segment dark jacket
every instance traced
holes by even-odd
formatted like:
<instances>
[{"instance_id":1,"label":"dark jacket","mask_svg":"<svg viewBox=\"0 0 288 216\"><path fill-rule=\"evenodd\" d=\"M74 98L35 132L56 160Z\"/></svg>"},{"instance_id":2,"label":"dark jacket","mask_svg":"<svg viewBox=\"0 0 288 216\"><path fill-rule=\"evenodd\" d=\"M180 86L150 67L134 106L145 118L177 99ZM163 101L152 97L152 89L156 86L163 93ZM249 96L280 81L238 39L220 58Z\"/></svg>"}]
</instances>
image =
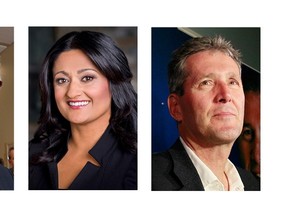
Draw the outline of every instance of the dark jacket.
<instances>
[{"instance_id":1,"label":"dark jacket","mask_svg":"<svg viewBox=\"0 0 288 216\"><path fill-rule=\"evenodd\" d=\"M86 164L78 175L71 184L68 189L73 190L137 190L137 155L123 150L119 145L118 141L112 133L109 126L97 143L89 152L96 161L100 163L100 167L88 162ZM51 190L58 189L58 175L57 164L65 154L67 151L67 143L63 143L63 148L58 152L63 152L58 158L51 162L39 164L32 164L30 159L29 170L29 190ZM40 143L30 142L29 154L31 159L33 155L44 151L49 143L48 139L45 141Z\"/></svg>"},{"instance_id":2,"label":"dark jacket","mask_svg":"<svg viewBox=\"0 0 288 216\"><path fill-rule=\"evenodd\" d=\"M152 190L163 191L183 190L190 191L205 191L203 186L199 175L194 165L185 150L179 138L174 145L167 151L162 153L154 153L152 156ZM260 191L260 181L255 178L253 174L243 169L236 167L243 183L245 191Z\"/></svg>"},{"instance_id":3,"label":"dark jacket","mask_svg":"<svg viewBox=\"0 0 288 216\"><path fill-rule=\"evenodd\" d=\"M0 165L0 190L13 190L14 188L14 183L13 178L8 168L4 167L5 166Z\"/></svg>"}]
</instances>

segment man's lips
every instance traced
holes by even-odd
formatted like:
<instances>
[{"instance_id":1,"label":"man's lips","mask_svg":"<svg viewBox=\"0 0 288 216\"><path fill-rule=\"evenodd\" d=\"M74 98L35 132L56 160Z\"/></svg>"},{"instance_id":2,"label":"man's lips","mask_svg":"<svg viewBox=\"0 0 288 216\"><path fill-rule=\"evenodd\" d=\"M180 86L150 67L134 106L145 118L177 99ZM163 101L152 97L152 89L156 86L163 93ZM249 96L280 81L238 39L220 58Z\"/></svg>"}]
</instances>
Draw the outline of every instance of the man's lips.
<instances>
[{"instance_id":1,"label":"man's lips","mask_svg":"<svg viewBox=\"0 0 288 216\"><path fill-rule=\"evenodd\" d=\"M236 113L234 109L230 108L222 108L214 110L213 115L211 116L216 117L227 117L236 116Z\"/></svg>"},{"instance_id":2,"label":"man's lips","mask_svg":"<svg viewBox=\"0 0 288 216\"><path fill-rule=\"evenodd\" d=\"M235 114L231 112L226 112L222 111L224 112L218 112L213 115L214 117L221 116L219 117L224 116L222 117L229 116L235 116Z\"/></svg>"}]
</instances>

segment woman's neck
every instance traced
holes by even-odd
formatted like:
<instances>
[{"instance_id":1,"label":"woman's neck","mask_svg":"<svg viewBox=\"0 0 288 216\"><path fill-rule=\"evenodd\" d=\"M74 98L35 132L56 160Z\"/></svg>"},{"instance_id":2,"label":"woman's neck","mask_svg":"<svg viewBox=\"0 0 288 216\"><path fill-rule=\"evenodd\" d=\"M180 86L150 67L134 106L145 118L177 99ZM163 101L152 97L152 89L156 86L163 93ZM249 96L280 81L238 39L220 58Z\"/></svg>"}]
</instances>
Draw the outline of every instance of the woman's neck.
<instances>
[{"instance_id":1,"label":"woman's neck","mask_svg":"<svg viewBox=\"0 0 288 216\"><path fill-rule=\"evenodd\" d=\"M109 122L104 123L106 124L87 124L83 125L75 124L71 124L71 136L69 141L69 145L79 149L83 149L90 150L97 142L103 134L107 128L109 124Z\"/></svg>"}]
</instances>

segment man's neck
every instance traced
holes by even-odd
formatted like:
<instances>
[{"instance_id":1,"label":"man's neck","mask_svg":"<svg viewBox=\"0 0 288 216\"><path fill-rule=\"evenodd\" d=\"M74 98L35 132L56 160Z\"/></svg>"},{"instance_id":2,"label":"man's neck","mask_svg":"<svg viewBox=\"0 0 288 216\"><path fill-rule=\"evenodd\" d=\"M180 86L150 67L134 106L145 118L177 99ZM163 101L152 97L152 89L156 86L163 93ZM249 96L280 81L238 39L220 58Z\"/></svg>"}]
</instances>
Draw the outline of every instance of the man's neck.
<instances>
[{"instance_id":1,"label":"man's neck","mask_svg":"<svg viewBox=\"0 0 288 216\"><path fill-rule=\"evenodd\" d=\"M233 144L226 144L218 145L220 144L214 145L210 144L205 146L209 147L204 147L205 145L201 144L198 144L191 139L185 137L181 137L184 141L185 143L199 158L215 175L218 179L222 182L226 189L228 188L228 181L224 171L227 163L228 158L230 154L231 150Z\"/></svg>"}]
</instances>

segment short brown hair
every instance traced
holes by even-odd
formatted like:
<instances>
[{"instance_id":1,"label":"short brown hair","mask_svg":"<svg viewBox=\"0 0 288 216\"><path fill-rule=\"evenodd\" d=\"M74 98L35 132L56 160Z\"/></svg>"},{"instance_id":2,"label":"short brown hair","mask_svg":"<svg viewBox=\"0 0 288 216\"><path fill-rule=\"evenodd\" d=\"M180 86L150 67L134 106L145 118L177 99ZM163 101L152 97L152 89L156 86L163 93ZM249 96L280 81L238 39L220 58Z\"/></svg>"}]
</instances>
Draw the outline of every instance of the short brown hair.
<instances>
[{"instance_id":1,"label":"short brown hair","mask_svg":"<svg viewBox=\"0 0 288 216\"><path fill-rule=\"evenodd\" d=\"M188 75L184 70L185 66L186 59L190 56L199 52L211 50L219 51L225 53L235 61L241 71L241 56L240 52L233 47L230 41L225 40L222 36L216 36L212 38L208 37L204 37L194 38L187 41L183 45L173 52L172 57L168 67L168 79L169 89L170 93L175 93L179 95L183 95L184 93L183 85Z\"/></svg>"}]
</instances>

